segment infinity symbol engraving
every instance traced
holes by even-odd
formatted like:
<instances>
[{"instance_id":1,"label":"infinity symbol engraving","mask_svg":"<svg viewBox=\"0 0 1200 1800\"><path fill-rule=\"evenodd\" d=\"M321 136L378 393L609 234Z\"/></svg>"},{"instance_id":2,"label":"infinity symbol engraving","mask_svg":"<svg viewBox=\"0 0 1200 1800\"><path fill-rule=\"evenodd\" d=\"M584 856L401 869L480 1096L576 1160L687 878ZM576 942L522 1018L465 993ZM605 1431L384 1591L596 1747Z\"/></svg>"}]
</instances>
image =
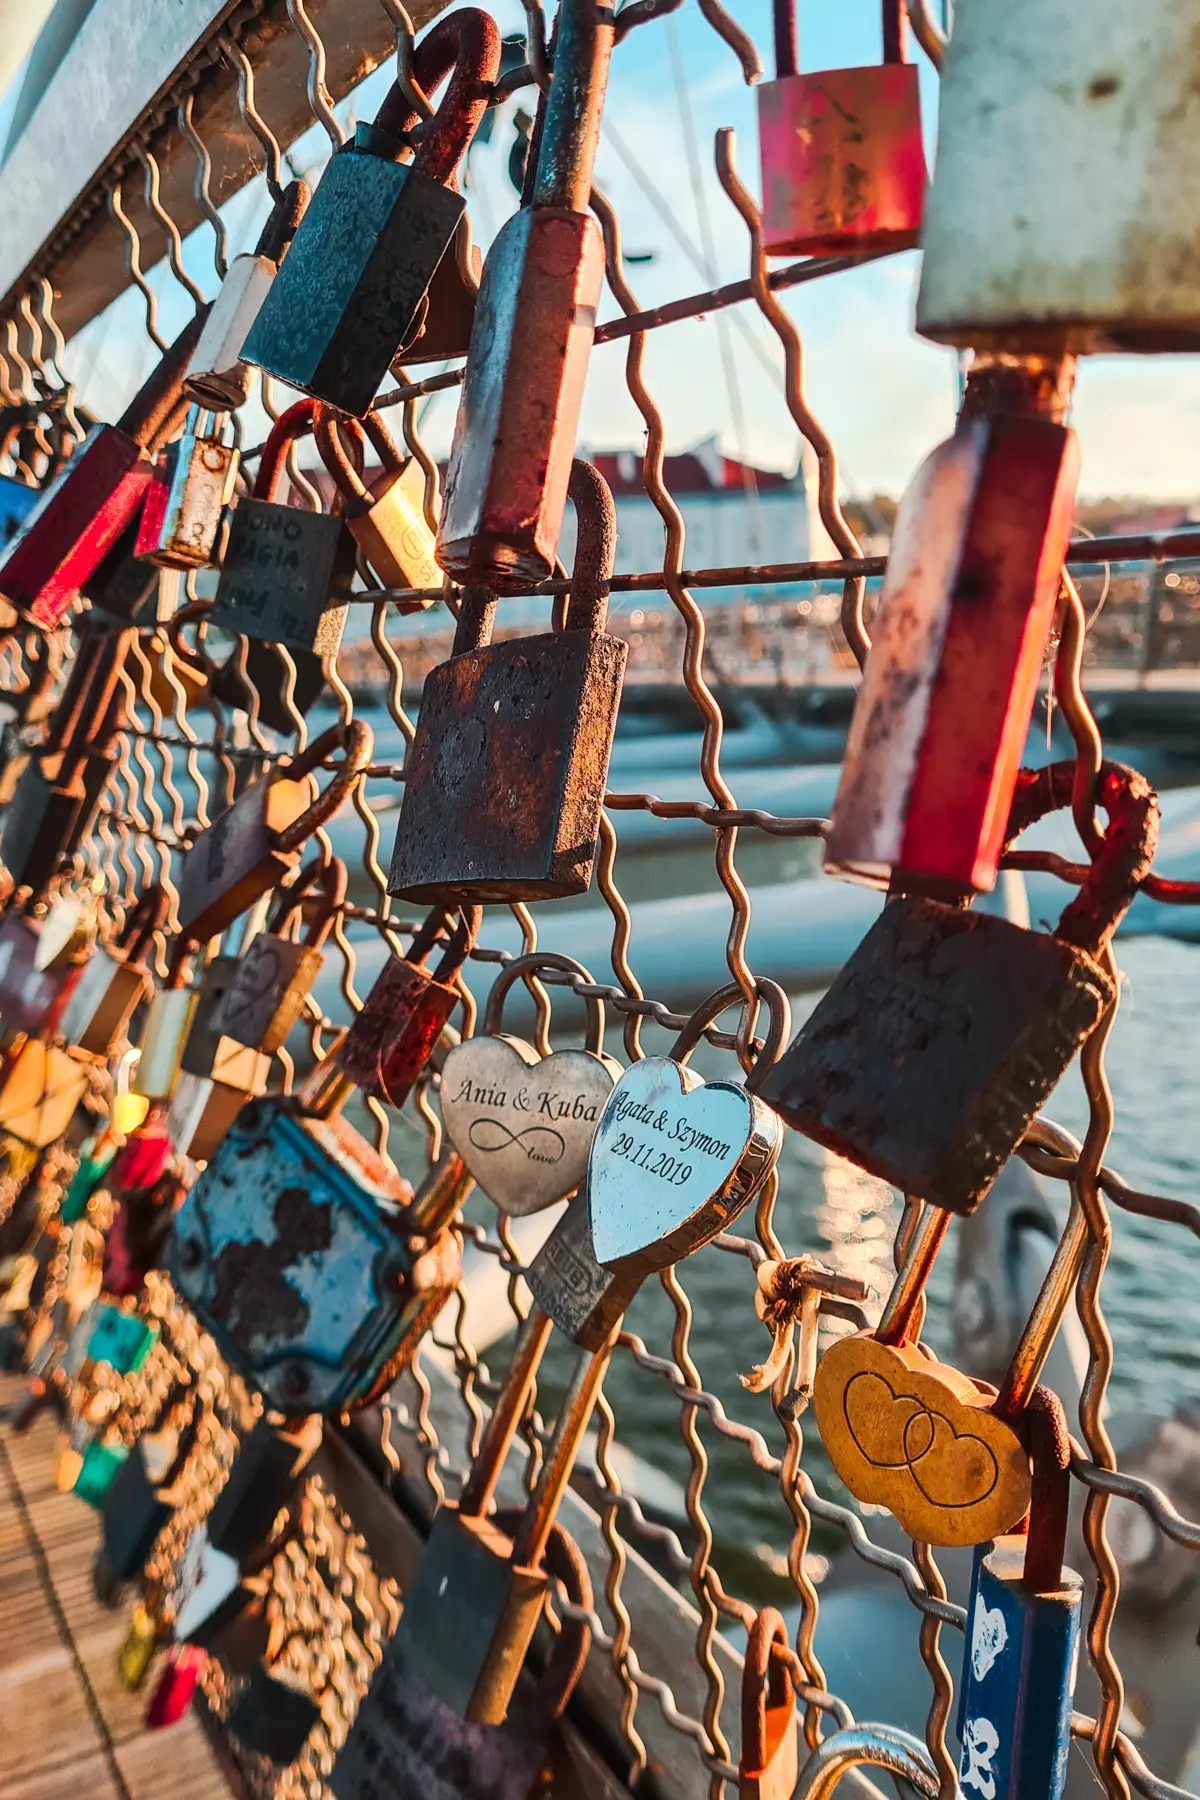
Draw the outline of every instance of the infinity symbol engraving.
<instances>
[{"instance_id":1,"label":"infinity symbol engraving","mask_svg":"<svg viewBox=\"0 0 1200 1800\"><path fill-rule=\"evenodd\" d=\"M486 1152L498 1152L512 1145L519 1145L531 1162L550 1165L558 1163L565 1153L566 1145L563 1136L551 1128L533 1124L514 1134L502 1121L494 1118L483 1118L473 1122L468 1133L469 1142L477 1149Z\"/></svg>"}]
</instances>

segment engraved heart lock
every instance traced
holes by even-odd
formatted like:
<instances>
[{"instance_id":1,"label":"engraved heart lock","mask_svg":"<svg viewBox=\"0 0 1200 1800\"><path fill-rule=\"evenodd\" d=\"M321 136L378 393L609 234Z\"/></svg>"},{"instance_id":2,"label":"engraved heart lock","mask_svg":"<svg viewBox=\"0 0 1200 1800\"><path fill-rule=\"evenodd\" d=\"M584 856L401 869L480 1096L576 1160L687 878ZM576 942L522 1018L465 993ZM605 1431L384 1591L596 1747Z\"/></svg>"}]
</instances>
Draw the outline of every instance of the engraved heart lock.
<instances>
[{"instance_id":1,"label":"engraved heart lock","mask_svg":"<svg viewBox=\"0 0 1200 1800\"><path fill-rule=\"evenodd\" d=\"M586 1175L590 1146L599 1120L621 1074L620 1065L603 1051L604 1005L598 994L587 994L588 1034L585 1048L561 1050L545 1055L524 1040L501 1032L503 1005L514 984L542 969L555 969L594 985L587 969L569 957L552 953L536 953L516 959L502 973L489 995L483 1034L458 1044L445 1058L440 1094L442 1116L449 1139L480 1187L506 1216L526 1216L543 1210L575 1191Z\"/></svg>"},{"instance_id":2,"label":"engraved heart lock","mask_svg":"<svg viewBox=\"0 0 1200 1800\"><path fill-rule=\"evenodd\" d=\"M610 1267L635 1265L647 1272L666 1268L717 1236L745 1209L775 1165L782 1140L782 1128L756 1096L731 1081L705 1082L686 1062L708 1026L744 996L737 984L730 984L709 997L688 1020L668 1057L647 1057L627 1070L613 1091L594 1135L588 1166L588 1192L593 1245L597 1260ZM779 1053L790 1026L790 1010L786 996L776 983L762 978L756 982L757 1000L768 1007L771 1030L751 1066L767 1066Z\"/></svg>"}]
</instances>

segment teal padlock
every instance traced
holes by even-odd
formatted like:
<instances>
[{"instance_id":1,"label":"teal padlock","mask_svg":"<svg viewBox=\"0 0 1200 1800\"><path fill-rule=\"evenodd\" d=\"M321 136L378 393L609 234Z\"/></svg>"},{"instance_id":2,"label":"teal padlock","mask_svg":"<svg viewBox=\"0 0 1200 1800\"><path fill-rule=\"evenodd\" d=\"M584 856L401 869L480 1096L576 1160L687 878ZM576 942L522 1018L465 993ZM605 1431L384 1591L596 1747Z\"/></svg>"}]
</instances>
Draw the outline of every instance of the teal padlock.
<instances>
[{"instance_id":1,"label":"teal padlock","mask_svg":"<svg viewBox=\"0 0 1200 1800\"><path fill-rule=\"evenodd\" d=\"M158 1327L113 1306L104 1306L100 1310L87 1340L85 1355L92 1362L109 1364L117 1374L124 1376L136 1374L143 1365L158 1336Z\"/></svg>"},{"instance_id":2,"label":"teal padlock","mask_svg":"<svg viewBox=\"0 0 1200 1800\"><path fill-rule=\"evenodd\" d=\"M101 1508L128 1456L128 1449L123 1445L93 1441L84 1450L81 1463L71 1491L95 1509Z\"/></svg>"}]
</instances>

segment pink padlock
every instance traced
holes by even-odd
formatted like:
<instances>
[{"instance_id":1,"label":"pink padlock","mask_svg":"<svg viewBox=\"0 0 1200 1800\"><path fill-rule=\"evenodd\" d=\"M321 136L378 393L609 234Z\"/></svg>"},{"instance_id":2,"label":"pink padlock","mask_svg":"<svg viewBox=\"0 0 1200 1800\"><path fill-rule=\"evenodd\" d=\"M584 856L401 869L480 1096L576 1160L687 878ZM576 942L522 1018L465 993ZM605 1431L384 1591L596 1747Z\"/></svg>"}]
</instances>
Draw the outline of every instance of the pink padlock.
<instances>
[{"instance_id":1,"label":"pink padlock","mask_svg":"<svg viewBox=\"0 0 1200 1800\"><path fill-rule=\"evenodd\" d=\"M166 1106L157 1104L151 1108L142 1124L135 1129L113 1159L106 1184L118 1200L125 1194L144 1191L154 1186L163 1176L173 1149L166 1127Z\"/></svg>"},{"instance_id":2,"label":"pink padlock","mask_svg":"<svg viewBox=\"0 0 1200 1800\"><path fill-rule=\"evenodd\" d=\"M884 59L881 65L799 73L795 0L773 0L776 79L758 86L763 245L767 255L825 255L849 250L898 249L916 246L921 225L926 181L917 68L904 60L907 16L904 0L883 0Z\"/></svg>"},{"instance_id":3,"label":"pink padlock","mask_svg":"<svg viewBox=\"0 0 1200 1800\"><path fill-rule=\"evenodd\" d=\"M206 1661L206 1653L195 1646L181 1645L171 1649L168 1653L145 1712L144 1723L147 1730L162 1729L179 1722L190 1705L200 1673Z\"/></svg>"}]
</instances>

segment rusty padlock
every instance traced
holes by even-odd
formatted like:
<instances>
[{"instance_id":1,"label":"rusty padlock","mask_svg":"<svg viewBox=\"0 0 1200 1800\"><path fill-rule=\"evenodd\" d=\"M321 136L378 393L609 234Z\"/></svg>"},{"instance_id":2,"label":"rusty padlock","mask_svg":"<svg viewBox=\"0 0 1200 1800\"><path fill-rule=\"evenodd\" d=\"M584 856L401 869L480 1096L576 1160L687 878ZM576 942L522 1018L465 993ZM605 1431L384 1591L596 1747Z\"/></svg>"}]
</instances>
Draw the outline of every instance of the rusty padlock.
<instances>
[{"instance_id":1,"label":"rusty padlock","mask_svg":"<svg viewBox=\"0 0 1200 1800\"><path fill-rule=\"evenodd\" d=\"M208 312L203 306L161 359L115 426L93 425L0 555L0 594L33 623L49 631L59 624L101 561L133 519L151 477L150 455L179 429L186 404L182 397L183 376Z\"/></svg>"},{"instance_id":2,"label":"rusty padlock","mask_svg":"<svg viewBox=\"0 0 1200 1800\"><path fill-rule=\"evenodd\" d=\"M428 1061L460 996L453 982L472 948L479 923L480 908L465 908L452 926L445 912L437 909L427 916L403 957L392 956L380 972L361 1009L332 1053L340 1071L368 1097L401 1107ZM438 967L431 972L425 965L444 935L445 941Z\"/></svg>"},{"instance_id":3,"label":"rusty padlock","mask_svg":"<svg viewBox=\"0 0 1200 1800\"><path fill-rule=\"evenodd\" d=\"M342 517L283 504L276 499L289 449L296 437L313 429L317 406L306 399L287 409L276 421L263 448L252 494L242 499L233 511L225 554L209 622L231 632L323 656L335 654L340 646L355 569L355 544Z\"/></svg>"},{"instance_id":4,"label":"rusty padlock","mask_svg":"<svg viewBox=\"0 0 1200 1800\"><path fill-rule=\"evenodd\" d=\"M156 932L162 928L167 914L167 896L161 885L146 890L129 913L113 948L124 953L118 957L104 947L96 948L73 985L56 1027L64 1041L92 1055L106 1057L128 1024L134 1010L149 989L151 977L144 960Z\"/></svg>"},{"instance_id":5,"label":"rusty padlock","mask_svg":"<svg viewBox=\"0 0 1200 1800\"><path fill-rule=\"evenodd\" d=\"M754 1090L794 1128L913 1196L960 1214L972 1213L1077 1051L1115 997L1115 984L1099 960L1148 869L1157 839L1158 804L1143 776L1108 762L1099 775L1099 797L1110 823L1080 893L1066 908L1053 934L1025 930L995 915L965 911L912 893L891 900L777 1064L753 1079ZM1046 813L1070 803L1075 765L1071 762L1020 772L1005 843Z\"/></svg>"},{"instance_id":6,"label":"rusty padlock","mask_svg":"<svg viewBox=\"0 0 1200 1800\"><path fill-rule=\"evenodd\" d=\"M969 370L957 432L926 459L900 502L865 675L857 697L823 855L827 872L882 885L909 879L949 899L991 890L1053 618L1071 526L1080 459L1075 434L1060 422L1071 389L1062 360L983 356Z\"/></svg>"},{"instance_id":7,"label":"rusty padlock","mask_svg":"<svg viewBox=\"0 0 1200 1800\"><path fill-rule=\"evenodd\" d=\"M386 589L441 589L443 576L434 556L434 536L424 516L425 474L415 456L406 461L377 413L369 412L361 428L356 421L340 420L324 407L313 430L317 447L342 496L342 515L372 572ZM368 486L347 455L339 434L350 431L360 444L364 430L382 458L382 471ZM431 599L395 603L400 613L420 612L434 603Z\"/></svg>"},{"instance_id":8,"label":"rusty padlock","mask_svg":"<svg viewBox=\"0 0 1200 1800\"><path fill-rule=\"evenodd\" d=\"M776 79L757 86L764 250L769 255L825 255L857 249L906 249L918 243L926 182L917 68L905 60L907 14L904 0L883 0L884 55L880 65L799 74L795 0L773 0Z\"/></svg>"},{"instance_id":9,"label":"rusty padlock","mask_svg":"<svg viewBox=\"0 0 1200 1800\"><path fill-rule=\"evenodd\" d=\"M242 792L228 809L195 838L185 855L179 881L179 914L181 934L202 942L221 932L296 865L301 847L312 833L330 820L351 793L371 759L374 734L361 720L327 729L287 765L277 766ZM338 746L343 750L342 762L325 790L313 802L308 800L308 778Z\"/></svg>"},{"instance_id":10,"label":"rusty padlock","mask_svg":"<svg viewBox=\"0 0 1200 1800\"><path fill-rule=\"evenodd\" d=\"M498 233L485 262L451 452L437 543L438 562L457 582L501 590L552 577L604 272L604 249L600 229L588 212L593 165L613 37L613 12L588 0L565 0L556 25L556 50L530 201Z\"/></svg>"},{"instance_id":11,"label":"rusty padlock","mask_svg":"<svg viewBox=\"0 0 1200 1800\"><path fill-rule=\"evenodd\" d=\"M763 1607L749 1629L743 1669L741 1704L741 1748L738 1779L739 1800L790 1800L799 1775L799 1750L794 1686L789 1668L776 1653L777 1647L791 1649L785 1620L775 1608Z\"/></svg>"},{"instance_id":12,"label":"rusty padlock","mask_svg":"<svg viewBox=\"0 0 1200 1800\"><path fill-rule=\"evenodd\" d=\"M424 687L416 734L406 762L406 778L388 892L416 902L445 905L553 898L586 892L590 883L628 647L604 630L615 545L615 509L609 487L591 463L574 461L570 489L579 524L574 574L564 630L492 644L490 639L495 602L477 589L464 593L451 659L430 672Z\"/></svg>"},{"instance_id":13,"label":"rusty padlock","mask_svg":"<svg viewBox=\"0 0 1200 1800\"><path fill-rule=\"evenodd\" d=\"M140 514L133 556L158 567L188 570L206 567L218 560L218 540L226 509L232 497L240 458L235 443L223 441L214 426L214 414L193 404L189 410L181 436L158 451Z\"/></svg>"},{"instance_id":14,"label":"rusty padlock","mask_svg":"<svg viewBox=\"0 0 1200 1800\"><path fill-rule=\"evenodd\" d=\"M234 410L248 399L252 370L241 358L244 341L263 303L311 196L304 181L294 180L281 190L254 251L241 253L231 261L189 364L183 388L189 398L216 411Z\"/></svg>"},{"instance_id":15,"label":"rusty padlock","mask_svg":"<svg viewBox=\"0 0 1200 1800\"><path fill-rule=\"evenodd\" d=\"M500 67L500 35L490 16L474 8L463 8L437 22L414 53L414 79L430 94L447 74L452 78L411 162L406 165L407 145L395 132L409 123L412 107L395 83L375 123L358 125L354 138L330 159L281 268L246 340L243 356L291 385L351 415L365 415L398 349L418 328L430 282L454 240L466 202L453 186L455 173L470 144Z\"/></svg>"},{"instance_id":16,"label":"rusty padlock","mask_svg":"<svg viewBox=\"0 0 1200 1800\"><path fill-rule=\"evenodd\" d=\"M333 856L327 862L315 861L306 866L291 885L281 891L267 922L238 960L215 1022L219 1030L235 1041L270 1055L282 1046L297 1021L324 962L322 947L345 901L347 875L342 859ZM319 897L303 942L296 937L294 928L300 911L316 888Z\"/></svg>"}]
</instances>

